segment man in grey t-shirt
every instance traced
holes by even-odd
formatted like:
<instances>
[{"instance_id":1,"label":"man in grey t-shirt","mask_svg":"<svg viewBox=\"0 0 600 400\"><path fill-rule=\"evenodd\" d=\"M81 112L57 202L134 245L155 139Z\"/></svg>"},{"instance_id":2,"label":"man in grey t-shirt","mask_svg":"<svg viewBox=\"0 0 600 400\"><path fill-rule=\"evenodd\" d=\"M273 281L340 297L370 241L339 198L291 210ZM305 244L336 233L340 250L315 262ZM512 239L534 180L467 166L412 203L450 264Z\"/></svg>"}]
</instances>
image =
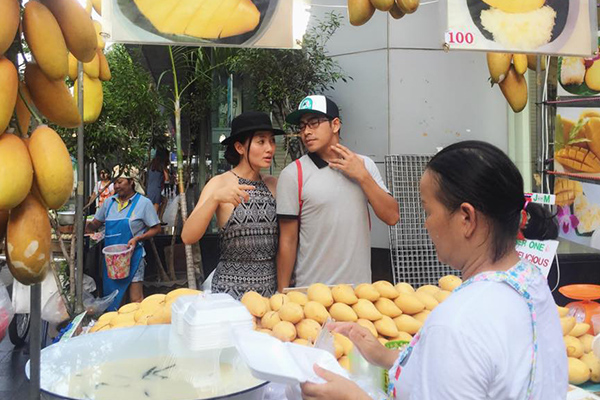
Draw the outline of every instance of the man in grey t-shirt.
<instances>
[{"instance_id":1,"label":"man in grey t-shirt","mask_svg":"<svg viewBox=\"0 0 600 400\"><path fill-rule=\"evenodd\" d=\"M396 224L399 219L398 203L389 193L374 162L369 158L352 152L338 141L341 124L337 104L324 96L307 96L301 103L298 110L287 116L286 121L299 126L303 142L310 153L284 168L279 178L277 188L277 210L280 228L279 248L277 256L278 286L279 292L290 285L290 280L295 266L296 286L307 286L318 281L327 284L371 282L370 249L370 225L368 203L372 206L377 217L390 226Z\"/></svg>"}]
</instances>

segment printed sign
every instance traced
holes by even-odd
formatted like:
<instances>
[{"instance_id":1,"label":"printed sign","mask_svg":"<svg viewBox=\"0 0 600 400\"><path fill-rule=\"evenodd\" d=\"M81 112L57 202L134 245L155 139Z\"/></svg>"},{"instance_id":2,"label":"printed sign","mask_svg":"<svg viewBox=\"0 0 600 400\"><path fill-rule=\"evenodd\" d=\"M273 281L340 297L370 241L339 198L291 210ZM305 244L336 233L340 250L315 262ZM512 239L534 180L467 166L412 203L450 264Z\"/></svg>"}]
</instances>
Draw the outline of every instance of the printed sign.
<instances>
[{"instance_id":1,"label":"printed sign","mask_svg":"<svg viewBox=\"0 0 600 400\"><path fill-rule=\"evenodd\" d=\"M554 258L556 254L559 242L555 240L542 241L532 240L517 240L517 244L516 249L520 258L528 261L539 268L546 278L548 275Z\"/></svg>"},{"instance_id":2,"label":"printed sign","mask_svg":"<svg viewBox=\"0 0 600 400\"><path fill-rule=\"evenodd\" d=\"M525 198L529 201L535 203L546 205L554 205L555 203L556 196L551 194L541 193L525 193Z\"/></svg>"},{"instance_id":3,"label":"printed sign","mask_svg":"<svg viewBox=\"0 0 600 400\"><path fill-rule=\"evenodd\" d=\"M587 56L592 55L596 48L596 0L521 0L517 1L495 0L448 0L446 42L450 49L462 49L516 53L530 53Z\"/></svg>"}]
</instances>

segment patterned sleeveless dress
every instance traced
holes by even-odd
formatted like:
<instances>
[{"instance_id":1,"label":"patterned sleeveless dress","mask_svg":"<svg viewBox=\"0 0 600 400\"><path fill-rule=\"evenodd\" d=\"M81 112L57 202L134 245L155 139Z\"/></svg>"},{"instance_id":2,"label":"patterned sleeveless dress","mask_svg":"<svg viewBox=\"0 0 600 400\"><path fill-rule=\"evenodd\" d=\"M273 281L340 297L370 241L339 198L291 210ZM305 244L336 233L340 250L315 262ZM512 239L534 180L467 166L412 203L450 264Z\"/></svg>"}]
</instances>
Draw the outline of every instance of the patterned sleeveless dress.
<instances>
[{"instance_id":1,"label":"patterned sleeveless dress","mask_svg":"<svg viewBox=\"0 0 600 400\"><path fill-rule=\"evenodd\" d=\"M271 296L277 291L277 280L275 259L278 243L278 228L275 199L266 184L262 181L251 181L238 176L239 184L255 186L255 190L249 191L249 200L241 204L235 208L230 218L219 233L219 240L221 255L212 282L212 292L228 293L238 300L248 291L255 291L264 296Z\"/></svg>"}]
</instances>

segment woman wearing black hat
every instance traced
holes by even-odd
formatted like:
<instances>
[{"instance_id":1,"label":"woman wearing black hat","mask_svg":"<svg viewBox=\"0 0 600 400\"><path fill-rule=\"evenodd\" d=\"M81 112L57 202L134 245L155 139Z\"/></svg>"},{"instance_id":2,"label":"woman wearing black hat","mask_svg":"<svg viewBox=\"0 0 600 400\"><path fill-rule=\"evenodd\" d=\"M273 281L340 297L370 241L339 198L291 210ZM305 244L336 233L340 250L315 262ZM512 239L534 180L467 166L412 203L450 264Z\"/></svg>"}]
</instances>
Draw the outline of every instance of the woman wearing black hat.
<instances>
[{"instance_id":1,"label":"woman wearing black hat","mask_svg":"<svg viewBox=\"0 0 600 400\"><path fill-rule=\"evenodd\" d=\"M275 151L275 136L285 132L273 128L269 116L261 112L245 112L232 121L231 135L221 143L226 146L225 159L234 167L229 171L214 177L205 186L196 207L185 224L181 235L184 243L189 244L197 242L204 234L212 218L216 214L219 230L221 255L212 282L212 291L227 293L238 299L247 291L253 290L268 297L277 291L277 282L275 262L278 240L278 229L275 200L276 177L260 175L261 169L270 167Z\"/></svg>"}]
</instances>

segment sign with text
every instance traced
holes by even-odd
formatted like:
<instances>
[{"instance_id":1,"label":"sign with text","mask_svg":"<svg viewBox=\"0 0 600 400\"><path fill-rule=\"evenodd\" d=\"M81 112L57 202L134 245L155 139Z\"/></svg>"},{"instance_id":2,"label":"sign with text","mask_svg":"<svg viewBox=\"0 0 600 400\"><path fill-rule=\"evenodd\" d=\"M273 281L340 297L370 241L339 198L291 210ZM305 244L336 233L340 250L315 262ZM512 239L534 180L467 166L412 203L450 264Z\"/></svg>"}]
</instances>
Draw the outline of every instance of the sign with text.
<instances>
[{"instance_id":1,"label":"sign with text","mask_svg":"<svg viewBox=\"0 0 600 400\"><path fill-rule=\"evenodd\" d=\"M556 200L556 196L552 194L538 193L525 193L525 198L531 202L546 205L554 205Z\"/></svg>"},{"instance_id":2,"label":"sign with text","mask_svg":"<svg viewBox=\"0 0 600 400\"><path fill-rule=\"evenodd\" d=\"M529 53L589 56L596 50L596 0L522 0L516 1L494 0L447 0L447 27L445 40L450 49L460 49L517 53Z\"/></svg>"},{"instance_id":3,"label":"sign with text","mask_svg":"<svg viewBox=\"0 0 600 400\"><path fill-rule=\"evenodd\" d=\"M555 240L542 241L532 240L517 240L516 249L520 258L528 261L539 268L546 278L548 275L554 258L556 254L559 242Z\"/></svg>"}]
</instances>

